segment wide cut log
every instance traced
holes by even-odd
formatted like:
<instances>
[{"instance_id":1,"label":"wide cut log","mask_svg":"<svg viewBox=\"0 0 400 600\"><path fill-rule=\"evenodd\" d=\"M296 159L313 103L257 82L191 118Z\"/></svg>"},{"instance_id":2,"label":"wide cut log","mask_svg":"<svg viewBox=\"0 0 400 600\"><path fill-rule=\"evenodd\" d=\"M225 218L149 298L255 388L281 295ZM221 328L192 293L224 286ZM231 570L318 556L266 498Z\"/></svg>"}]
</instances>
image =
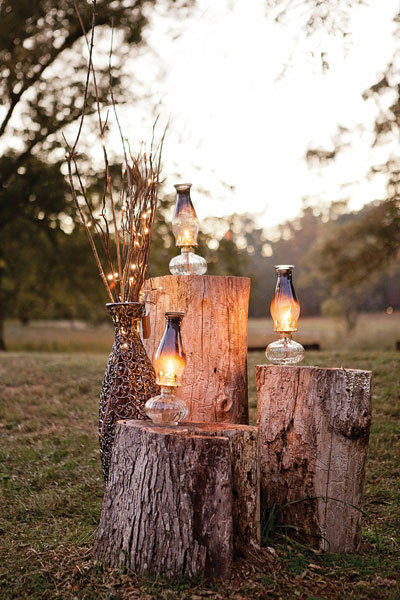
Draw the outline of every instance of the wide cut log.
<instances>
[{"instance_id":1,"label":"wide cut log","mask_svg":"<svg viewBox=\"0 0 400 600\"><path fill-rule=\"evenodd\" d=\"M153 360L165 327L164 313L170 311L181 311L185 313L182 323L182 336L187 356L187 365L181 386L176 394L187 403L189 410L188 421L209 423L211 422L248 423L247 362L247 330L250 278L190 275L192 276L166 276L149 279L145 285L145 295L149 301L151 330L150 336L143 341L149 357Z\"/></svg>"},{"instance_id":2,"label":"wide cut log","mask_svg":"<svg viewBox=\"0 0 400 600\"><path fill-rule=\"evenodd\" d=\"M329 369L320 367L260 365L256 367L258 402L257 423L259 427L261 486L261 510L264 517L273 510L279 523L293 532L293 526L319 549L331 552L357 552L361 538L361 512L371 416L371 372L367 371L338 368Z\"/></svg>"},{"instance_id":3,"label":"wide cut log","mask_svg":"<svg viewBox=\"0 0 400 600\"><path fill-rule=\"evenodd\" d=\"M100 524L96 533L94 556L97 561L114 566L125 566L137 573L165 576L199 576L225 578L230 577L234 552L242 552L247 545L257 545L259 541L259 487L257 452L257 430L253 427L212 424L185 424L174 427L160 427L145 421L118 421L108 483L103 502Z\"/></svg>"}]
</instances>

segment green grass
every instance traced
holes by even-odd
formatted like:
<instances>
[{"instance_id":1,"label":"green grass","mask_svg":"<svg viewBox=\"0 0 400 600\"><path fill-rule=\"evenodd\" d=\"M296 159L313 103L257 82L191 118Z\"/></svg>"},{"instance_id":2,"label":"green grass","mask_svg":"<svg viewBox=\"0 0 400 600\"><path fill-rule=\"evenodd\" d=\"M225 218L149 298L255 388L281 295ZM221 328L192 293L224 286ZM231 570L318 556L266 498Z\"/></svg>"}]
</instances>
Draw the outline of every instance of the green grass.
<instances>
[{"instance_id":1,"label":"green grass","mask_svg":"<svg viewBox=\"0 0 400 600\"><path fill-rule=\"evenodd\" d=\"M12 351L69 352L81 352L108 353L113 340L113 329L110 321L95 327L81 322L55 321L34 321L25 327L16 321L6 321L5 334L7 348ZM302 317L299 322L299 331L295 338L301 343L320 343L322 350L394 350L396 341L400 339L400 312L396 311L389 315L385 313L370 313L361 315L354 331L350 334L346 333L341 322L333 319L320 317ZM276 338L273 329L272 319L249 319L248 336L249 346L264 347Z\"/></svg>"},{"instance_id":2,"label":"green grass","mask_svg":"<svg viewBox=\"0 0 400 600\"><path fill-rule=\"evenodd\" d=\"M396 311L391 314L382 313L368 313L360 315L355 328L351 333L346 332L343 322L332 318L322 317L300 317L298 325L299 330L295 335L296 340L303 344L320 343L322 350L338 350L342 351L357 350L394 350L396 341L400 340L400 311ZM272 319L250 319L248 329L249 345L260 346L265 346L276 338L273 329Z\"/></svg>"},{"instance_id":3,"label":"green grass","mask_svg":"<svg viewBox=\"0 0 400 600\"><path fill-rule=\"evenodd\" d=\"M11 353L2 355L0 361L0 436L1 521L0 526L0 599L121 599L134 598L187 599L285 599L396 600L400 597L399 578L400 551L399 518L400 432L399 394L400 353L388 352L321 353L307 353L305 364L365 368L373 370L373 422L366 479L366 509L371 519L364 519L362 552L357 555L321 555L278 537L273 538L263 560L258 557L238 564L230 584L137 579L133 574L94 566L91 557L93 536L99 518L103 488L98 457L96 430L98 394L107 356L99 354L49 354ZM249 354L250 407L253 420L255 415L254 365L266 361L262 352Z\"/></svg>"}]
</instances>

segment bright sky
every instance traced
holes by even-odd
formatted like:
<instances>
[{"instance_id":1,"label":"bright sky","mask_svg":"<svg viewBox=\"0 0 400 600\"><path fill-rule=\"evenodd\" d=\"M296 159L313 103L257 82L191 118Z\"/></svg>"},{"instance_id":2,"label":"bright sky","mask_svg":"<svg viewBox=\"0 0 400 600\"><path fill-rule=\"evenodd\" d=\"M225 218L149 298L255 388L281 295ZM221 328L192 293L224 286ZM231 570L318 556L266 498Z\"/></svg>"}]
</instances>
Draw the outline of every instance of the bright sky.
<instances>
[{"instance_id":1,"label":"bright sky","mask_svg":"<svg viewBox=\"0 0 400 600\"><path fill-rule=\"evenodd\" d=\"M265 0L197 0L197 9L191 17L172 22L166 14L156 17L147 37L153 52L144 51L141 65L162 121L171 121L164 152L164 172L171 189L177 178L193 183L193 198L199 217L249 211L259 214L260 223L267 228L298 214L303 196L321 196L330 200L349 197L351 207L356 208L373 199L384 195L383 180L366 181L365 175L371 163L370 143L371 133L360 134L351 150L332 167L319 172L308 168L303 156L310 145L330 148L339 123L348 126L364 123L370 126L375 112L374 103L362 101L361 92L375 82L395 51L393 16L398 8L398 0L373 1L354 10L345 47L342 36L332 37L322 31L307 40L295 18L284 27L276 24L266 15ZM152 116L130 110L126 133L130 136L141 131L146 138ZM320 51L326 51L330 69L322 73ZM291 59L290 66L281 78L282 67ZM341 183L356 182L343 189ZM136 58L131 68L139 67ZM234 192L225 186L234 186Z\"/></svg>"},{"instance_id":2,"label":"bright sky","mask_svg":"<svg viewBox=\"0 0 400 600\"><path fill-rule=\"evenodd\" d=\"M366 0L367 4L353 10L345 42L341 35L331 36L321 29L309 38L305 35L298 12L290 12L285 26L276 24L264 0L198 0L184 15L159 4L157 13L152 9L150 26L146 35L148 44L140 50L133 49L125 67L143 82L143 92L150 97L146 102L137 102L137 86L132 85L132 105L118 109L125 136L134 141L149 140L155 115L160 115L160 136L164 125L170 120L163 156L163 173L167 178L167 191L174 193L173 184L179 181L192 182L192 197L199 217L218 216L247 211L257 214L260 225L269 228L299 213L303 197L311 198L316 202L348 198L351 208L357 209L367 202L384 196L384 178L367 179L365 175L378 158L371 153L372 127L376 108L373 101L363 102L361 93L376 81L393 55L395 47L393 18L399 7L398 0ZM339 124L349 127L364 123L366 130L353 136L354 143L331 167L309 170L304 157L309 146L330 149ZM108 141L120 152L120 142L116 129ZM322 71L321 52L326 52L330 69ZM109 31L104 40L99 40L107 57L109 49ZM285 4L303 7L303 3L290 0ZM94 151L93 160L102 154Z\"/></svg>"}]
</instances>

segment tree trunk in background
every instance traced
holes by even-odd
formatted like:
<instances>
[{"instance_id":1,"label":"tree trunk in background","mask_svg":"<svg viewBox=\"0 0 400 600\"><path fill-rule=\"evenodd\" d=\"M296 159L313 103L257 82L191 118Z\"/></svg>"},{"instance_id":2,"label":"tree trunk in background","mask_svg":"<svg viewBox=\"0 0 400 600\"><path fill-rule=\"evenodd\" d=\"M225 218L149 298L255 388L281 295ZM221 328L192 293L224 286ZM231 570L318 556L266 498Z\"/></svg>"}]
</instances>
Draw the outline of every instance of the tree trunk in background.
<instances>
[{"instance_id":1,"label":"tree trunk in background","mask_svg":"<svg viewBox=\"0 0 400 600\"><path fill-rule=\"evenodd\" d=\"M247 368L247 326L250 279L237 277L193 276L166 276L149 279L144 286L151 303L150 308L151 334L144 344L152 361L163 333L165 325L164 313L168 311L181 311L185 313L182 323L182 336L187 356L187 367L184 373L182 387L178 388L177 395L187 403L189 410L188 421L209 423L214 422L248 423Z\"/></svg>"},{"instance_id":2,"label":"tree trunk in background","mask_svg":"<svg viewBox=\"0 0 400 600\"><path fill-rule=\"evenodd\" d=\"M298 527L318 549L333 552L357 552L361 538L361 513L356 509L362 507L365 470L371 418L371 373L367 371L333 368L261 365L256 368L258 403L257 423L259 427L261 484L261 510L267 513L275 507L285 507L277 511L276 516L281 524Z\"/></svg>"},{"instance_id":3,"label":"tree trunk in background","mask_svg":"<svg viewBox=\"0 0 400 600\"><path fill-rule=\"evenodd\" d=\"M3 292L2 287L3 273L5 266L4 260L0 257L0 351L5 351L6 349L5 339L4 332L4 328L5 314L4 305Z\"/></svg>"}]
</instances>

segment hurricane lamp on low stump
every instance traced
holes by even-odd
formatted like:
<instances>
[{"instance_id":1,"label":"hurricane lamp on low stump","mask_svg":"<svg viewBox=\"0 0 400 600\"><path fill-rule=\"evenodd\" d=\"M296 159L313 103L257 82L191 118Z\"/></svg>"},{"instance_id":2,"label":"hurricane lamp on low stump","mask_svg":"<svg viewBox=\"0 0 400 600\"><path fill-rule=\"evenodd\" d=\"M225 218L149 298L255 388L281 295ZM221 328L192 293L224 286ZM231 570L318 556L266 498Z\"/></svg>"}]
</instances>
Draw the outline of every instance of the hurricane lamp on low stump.
<instances>
[{"instance_id":1,"label":"hurricane lamp on low stump","mask_svg":"<svg viewBox=\"0 0 400 600\"><path fill-rule=\"evenodd\" d=\"M280 336L278 340L268 345L266 352L266 356L269 361L274 364L289 365L301 362L304 356L304 349L302 345L292 339L292 333L297 331L297 323L300 313L300 305L297 299L292 280L292 273L293 265L278 265L274 267L277 273L277 281L274 295L271 302L270 309L274 324L274 331L278 332Z\"/></svg>"},{"instance_id":2,"label":"hurricane lamp on low stump","mask_svg":"<svg viewBox=\"0 0 400 600\"><path fill-rule=\"evenodd\" d=\"M172 224L172 230L176 240L176 246L181 248L181 254L170 261L169 266L171 274L176 275L202 275L206 273L207 269L207 263L205 259L195 253L194 249L197 245L197 238L199 230L199 221L190 196L190 192L191 184L177 184L175 187L177 191L177 199Z\"/></svg>"},{"instance_id":3,"label":"hurricane lamp on low stump","mask_svg":"<svg viewBox=\"0 0 400 600\"><path fill-rule=\"evenodd\" d=\"M167 426L176 425L188 415L188 408L184 401L176 397L175 392L177 387L181 385L182 376L186 366L186 356L182 340L180 326L184 313L178 312L165 312L166 324L164 333L154 359L154 366L156 373L156 381L161 387L161 394L153 397L148 400L145 405L145 412L154 424Z\"/></svg>"}]
</instances>

